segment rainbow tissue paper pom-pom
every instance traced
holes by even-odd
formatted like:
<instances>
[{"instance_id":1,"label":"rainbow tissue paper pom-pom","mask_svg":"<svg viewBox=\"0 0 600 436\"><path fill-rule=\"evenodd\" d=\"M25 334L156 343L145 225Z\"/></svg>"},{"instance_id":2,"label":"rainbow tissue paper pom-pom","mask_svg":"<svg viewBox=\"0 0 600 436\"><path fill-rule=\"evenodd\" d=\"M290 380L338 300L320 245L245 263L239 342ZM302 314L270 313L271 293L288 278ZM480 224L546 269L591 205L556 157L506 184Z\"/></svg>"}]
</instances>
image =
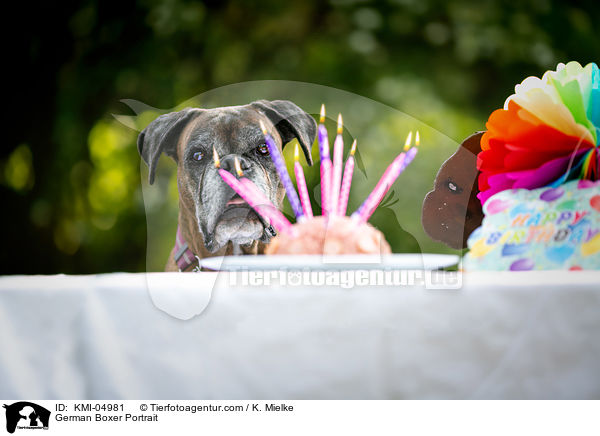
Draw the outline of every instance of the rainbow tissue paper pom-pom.
<instances>
[{"instance_id":1,"label":"rainbow tissue paper pom-pom","mask_svg":"<svg viewBox=\"0 0 600 436\"><path fill-rule=\"evenodd\" d=\"M477 166L480 171L478 197L483 205L492 195L507 189L534 189L546 186L556 187L568 181L577 179L598 180L600 169L598 147L600 143L600 70L594 62L582 67L577 61L558 65L555 71L548 71L541 77L528 77L515 87L515 93L506 100L504 107L493 112L486 123L487 131L481 139L481 151L478 156Z\"/></svg>"}]
</instances>

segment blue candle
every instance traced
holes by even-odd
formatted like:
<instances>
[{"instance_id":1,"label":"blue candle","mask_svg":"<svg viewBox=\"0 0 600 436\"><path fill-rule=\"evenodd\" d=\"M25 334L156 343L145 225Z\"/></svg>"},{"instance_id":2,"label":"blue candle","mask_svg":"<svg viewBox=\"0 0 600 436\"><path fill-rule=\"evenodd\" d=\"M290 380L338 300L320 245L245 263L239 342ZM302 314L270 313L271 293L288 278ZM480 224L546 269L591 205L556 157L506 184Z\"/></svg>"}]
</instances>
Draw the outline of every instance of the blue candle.
<instances>
[{"instance_id":1,"label":"blue candle","mask_svg":"<svg viewBox=\"0 0 600 436\"><path fill-rule=\"evenodd\" d=\"M260 121L261 129L264 135L266 144L273 162L284 187L289 201L293 211L298 221L304 220L304 215L300 201L291 179L287 170L285 162L281 153L274 140L268 132L262 121Z\"/></svg>"}]
</instances>

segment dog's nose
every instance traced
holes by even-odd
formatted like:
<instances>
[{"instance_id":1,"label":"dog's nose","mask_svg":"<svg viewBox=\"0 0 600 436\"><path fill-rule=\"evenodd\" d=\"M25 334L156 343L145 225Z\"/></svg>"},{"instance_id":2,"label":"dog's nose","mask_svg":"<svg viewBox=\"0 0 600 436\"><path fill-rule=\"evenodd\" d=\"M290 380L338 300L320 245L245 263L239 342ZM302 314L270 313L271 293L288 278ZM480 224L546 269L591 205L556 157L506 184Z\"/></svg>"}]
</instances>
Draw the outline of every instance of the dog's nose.
<instances>
[{"instance_id":1,"label":"dog's nose","mask_svg":"<svg viewBox=\"0 0 600 436\"><path fill-rule=\"evenodd\" d=\"M234 154L230 154L225 156L220 159L220 166L227 171L233 173L231 174L236 174L235 163L235 157L239 161L242 172L245 172L250 169L250 161L246 158L240 155Z\"/></svg>"}]
</instances>

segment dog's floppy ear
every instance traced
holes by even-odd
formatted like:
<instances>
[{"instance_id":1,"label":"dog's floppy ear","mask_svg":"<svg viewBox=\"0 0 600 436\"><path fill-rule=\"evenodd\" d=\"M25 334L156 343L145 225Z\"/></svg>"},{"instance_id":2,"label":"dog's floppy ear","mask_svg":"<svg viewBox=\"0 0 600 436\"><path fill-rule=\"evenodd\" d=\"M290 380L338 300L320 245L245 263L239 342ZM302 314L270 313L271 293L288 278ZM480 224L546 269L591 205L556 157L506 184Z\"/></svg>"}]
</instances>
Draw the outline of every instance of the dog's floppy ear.
<instances>
[{"instance_id":1,"label":"dog's floppy ear","mask_svg":"<svg viewBox=\"0 0 600 436\"><path fill-rule=\"evenodd\" d=\"M262 100L254 102L250 105L257 108L265 114L272 122L280 134L284 146L293 139L297 138L309 165L312 165L311 147L315 138L317 125L315 120L307 113L295 104L287 100L276 100L272 101Z\"/></svg>"},{"instance_id":2,"label":"dog's floppy ear","mask_svg":"<svg viewBox=\"0 0 600 436\"><path fill-rule=\"evenodd\" d=\"M187 124L200 113L200 109L191 108L187 108L180 111L166 114L160 116L150 123L138 136L137 145L139 153L149 168L149 182L151 185L154 181L156 167L160 156L163 152L177 163L177 145L180 135Z\"/></svg>"}]
</instances>

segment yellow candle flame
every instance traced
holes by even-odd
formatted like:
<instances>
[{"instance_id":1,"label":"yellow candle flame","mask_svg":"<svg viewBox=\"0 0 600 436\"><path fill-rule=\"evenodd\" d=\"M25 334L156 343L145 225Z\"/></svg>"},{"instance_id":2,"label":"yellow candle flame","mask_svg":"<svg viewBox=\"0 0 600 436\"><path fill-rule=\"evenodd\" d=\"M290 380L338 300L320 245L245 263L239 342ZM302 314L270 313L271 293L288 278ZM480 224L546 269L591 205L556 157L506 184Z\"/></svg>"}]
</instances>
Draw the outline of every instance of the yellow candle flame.
<instances>
[{"instance_id":1,"label":"yellow candle flame","mask_svg":"<svg viewBox=\"0 0 600 436\"><path fill-rule=\"evenodd\" d=\"M420 144L420 135L418 130L416 132L415 141L415 145L417 148Z\"/></svg>"},{"instance_id":2,"label":"yellow candle flame","mask_svg":"<svg viewBox=\"0 0 600 436\"><path fill-rule=\"evenodd\" d=\"M341 112L338 116L337 125L337 134L340 135L343 133L343 121Z\"/></svg>"},{"instance_id":3,"label":"yellow candle flame","mask_svg":"<svg viewBox=\"0 0 600 436\"><path fill-rule=\"evenodd\" d=\"M235 157L234 160L234 166L238 176L241 177L243 176L243 173L241 168L240 163L237 157Z\"/></svg>"},{"instance_id":4,"label":"yellow candle flame","mask_svg":"<svg viewBox=\"0 0 600 436\"><path fill-rule=\"evenodd\" d=\"M410 131L407 136L404 147L404 151L406 151L409 149L412 142L412 131Z\"/></svg>"},{"instance_id":5,"label":"yellow candle flame","mask_svg":"<svg viewBox=\"0 0 600 436\"><path fill-rule=\"evenodd\" d=\"M216 168L220 168L220 160L217 152L215 147L213 145L213 156L214 164Z\"/></svg>"},{"instance_id":6,"label":"yellow candle flame","mask_svg":"<svg viewBox=\"0 0 600 436\"><path fill-rule=\"evenodd\" d=\"M267 129L265 125L262 120L259 120L260 127L263 134L264 135L268 134L267 133Z\"/></svg>"},{"instance_id":7,"label":"yellow candle flame","mask_svg":"<svg viewBox=\"0 0 600 436\"><path fill-rule=\"evenodd\" d=\"M299 160L299 147L297 143L295 146L294 158L297 163Z\"/></svg>"},{"instance_id":8,"label":"yellow candle flame","mask_svg":"<svg viewBox=\"0 0 600 436\"><path fill-rule=\"evenodd\" d=\"M356 149L357 145L357 141L356 138L353 142L352 147L351 145L350 155L353 156L354 156Z\"/></svg>"},{"instance_id":9,"label":"yellow candle flame","mask_svg":"<svg viewBox=\"0 0 600 436\"><path fill-rule=\"evenodd\" d=\"M320 110L320 124L324 124L325 120L325 106L323 103Z\"/></svg>"}]
</instances>

